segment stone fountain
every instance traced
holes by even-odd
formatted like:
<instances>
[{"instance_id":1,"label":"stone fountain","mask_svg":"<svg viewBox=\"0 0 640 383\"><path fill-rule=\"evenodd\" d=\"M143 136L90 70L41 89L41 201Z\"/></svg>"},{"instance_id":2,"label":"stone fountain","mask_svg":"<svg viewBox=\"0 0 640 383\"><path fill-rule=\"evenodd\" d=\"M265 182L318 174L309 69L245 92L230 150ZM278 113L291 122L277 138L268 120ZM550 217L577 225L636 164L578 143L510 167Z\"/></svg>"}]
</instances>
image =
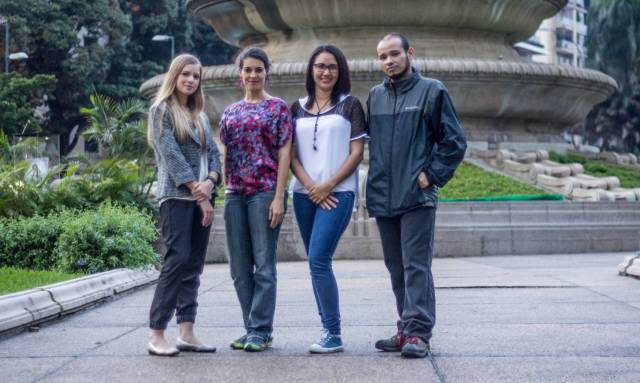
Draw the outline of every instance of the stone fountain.
<instances>
[{"instance_id":1,"label":"stone fountain","mask_svg":"<svg viewBox=\"0 0 640 383\"><path fill-rule=\"evenodd\" d=\"M211 25L226 42L241 47L256 45L266 50L273 62L270 78L270 92L291 102L304 94L303 84L307 58L316 45L330 41L342 49L349 60L353 92L364 102L370 87L381 81L383 75L378 66L375 48L380 38L390 31L406 33L416 50L415 66L425 74L443 81L450 91L470 141L545 142L559 141L563 130L582 121L593 105L606 99L617 86L613 79L600 72L557 65L524 63L512 47L514 43L525 40L535 32L542 20L555 14L566 5L567 0L410 0L398 1L374 0L188 0L187 6L191 12ZM238 86L236 67L231 64L204 68L204 89L209 99L209 113L215 122L225 106L239 99L243 92ZM153 95L160 84L161 76L157 76L142 84L141 91L147 98Z\"/></svg>"},{"instance_id":2,"label":"stone fountain","mask_svg":"<svg viewBox=\"0 0 640 383\"><path fill-rule=\"evenodd\" d=\"M270 93L292 102L304 94L304 76L308 55L319 44L330 42L340 47L349 60L353 93L364 102L371 87L383 79L374 51L380 38L392 30L407 35L416 50L414 65L426 75L443 81L452 96L469 140L481 145L492 139L520 145L548 145L561 141L562 130L582 121L593 105L606 99L617 88L614 80L601 72L556 65L525 63L512 47L514 43L525 40L535 32L543 19L553 16L567 4L567 0L283 0L188 0L186 4L190 11L210 24L225 41L239 47L256 45L265 49L273 61L270 77ZM516 254L600 251L626 251L637 248L637 225L640 215L631 202L581 203L544 202L477 204L471 203L441 204L436 235L436 255L443 256ZM338 258L381 258L381 248L375 221L367 217L366 210L360 206L341 241L336 254ZM208 111L215 122L225 107L242 97L236 65L204 67L203 87L208 98ZM304 260L304 248L289 213L283 226L278 247L278 257L282 260ZM217 209L214 233L211 237L207 261L224 261L224 228L221 209ZM157 76L144 83L140 90L147 98L154 95L163 77Z\"/></svg>"}]
</instances>

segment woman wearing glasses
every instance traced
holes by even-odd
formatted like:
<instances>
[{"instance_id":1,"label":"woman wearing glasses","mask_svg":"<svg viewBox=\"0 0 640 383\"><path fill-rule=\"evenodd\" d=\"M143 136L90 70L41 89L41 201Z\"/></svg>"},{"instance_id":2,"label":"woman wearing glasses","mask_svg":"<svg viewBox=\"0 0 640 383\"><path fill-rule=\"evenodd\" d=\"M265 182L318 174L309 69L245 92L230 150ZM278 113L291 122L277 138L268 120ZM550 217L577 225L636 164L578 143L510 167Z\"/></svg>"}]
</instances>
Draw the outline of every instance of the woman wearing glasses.
<instances>
[{"instance_id":1,"label":"woman wearing glasses","mask_svg":"<svg viewBox=\"0 0 640 383\"><path fill-rule=\"evenodd\" d=\"M332 258L340 238L351 218L357 192L357 168L363 156L365 129L365 119L362 106L358 99L348 94L351 89L348 64L342 52L334 45L323 45L316 48L310 57L306 74L306 86L307 96L292 104L292 113L295 123L291 167L295 176L291 185L295 215L308 257L313 289L323 328L322 337L309 348L310 353L328 353L344 351L341 335L338 288L332 268Z\"/></svg>"}]
</instances>

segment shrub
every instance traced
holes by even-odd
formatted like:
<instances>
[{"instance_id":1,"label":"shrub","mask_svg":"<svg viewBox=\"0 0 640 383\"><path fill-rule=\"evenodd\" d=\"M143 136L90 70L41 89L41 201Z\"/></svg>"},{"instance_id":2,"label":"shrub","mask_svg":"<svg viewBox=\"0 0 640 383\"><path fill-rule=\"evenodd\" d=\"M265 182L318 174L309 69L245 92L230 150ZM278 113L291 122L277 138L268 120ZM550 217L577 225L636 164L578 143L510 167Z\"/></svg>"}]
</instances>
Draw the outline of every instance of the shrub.
<instances>
[{"instance_id":1,"label":"shrub","mask_svg":"<svg viewBox=\"0 0 640 383\"><path fill-rule=\"evenodd\" d=\"M123 267L138 268L150 265L157 261L157 257L150 243L156 238L156 231L151 217L131 207L124 207L107 204L103 204L95 211L85 211L71 219L66 219L63 225L62 232L56 244L55 253L58 258L58 270L66 272L85 272L93 273Z\"/></svg>"},{"instance_id":2,"label":"shrub","mask_svg":"<svg viewBox=\"0 0 640 383\"><path fill-rule=\"evenodd\" d=\"M48 217L41 216L0 219L0 266L13 267L38 270L57 270L69 272L93 273L121 267L139 268L152 264L158 260L151 245L156 236L155 226L150 216L131 207L116 206L109 203L101 204L96 210L66 210L50 214Z\"/></svg>"},{"instance_id":3,"label":"shrub","mask_svg":"<svg viewBox=\"0 0 640 383\"><path fill-rule=\"evenodd\" d=\"M54 252L57 239L60 235L61 229L60 221L56 219L50 219L40 216L36 216L29 218L21 218L12 220L4 219L0 221L0 267L5 266L10 266L20 268L43 270L52 268L56 263Z\"/></svg>"},{"instance_id":4,"label":"shrub","mask_svg":"<svg viewBox=\"0 0 640 383\"><path fill-rule=\"evenodd\" d=\"M152 213L156 212L156 206L147 189L153 177L151 169L139 165L139 161L122 159L106 159L93 164L84 162L51 168L48 176L42 181L25 181L25 173L29 166L24 160L14 168L8 165L0 166L0 217L14 217L39 215L45 215L65 209L95 209L102 203L108 201L123 205L134 206L141 210ZM53 181L59 174L61 178Z\"/></svg>"}]
</instances>

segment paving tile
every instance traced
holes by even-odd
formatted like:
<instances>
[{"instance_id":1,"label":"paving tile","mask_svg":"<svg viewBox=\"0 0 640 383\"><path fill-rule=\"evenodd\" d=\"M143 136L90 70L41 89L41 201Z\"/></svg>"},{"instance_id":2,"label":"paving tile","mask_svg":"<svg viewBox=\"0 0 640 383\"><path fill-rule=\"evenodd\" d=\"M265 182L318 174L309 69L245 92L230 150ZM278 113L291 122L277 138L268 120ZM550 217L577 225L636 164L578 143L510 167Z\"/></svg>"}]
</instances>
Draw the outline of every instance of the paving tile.
<instances>
[{"instance_id":1,"label":"paving tile","mask_svg":"<svg viewBox=\"0 0 640 383\"><path fill-rule=\"evenodd\" d=\"M567 383L637 383L640 379L640 358L634 357L544 357L522 358L503 357L489 358L484 357L474 358L463 357L461 358L436 358L438 366L444 374L447 382L484 383L488 382L497 383L517 383L521 382L534 383L562 382Z\"/></svg>"},{"instance_id":2,"label":"paving tile","mask_svg":"<svg viewBox=\"0 0 640 383\"><path fill-rule=\"evenodd\" d=\"M181 356L174 358L160 358L148 356L130 357L108 357L100 356L80 358L75 360L60 371L45 378L42 382L139 382L175 382L178 376L178 381L190 382L195 381L238 382L261 382L265 381L282 382L368 382L415 381L418 376L420 382L426 383L439 382L431 365L425 359L413 360L402 360L398 357L384 354L377 354L368 360L365 367L361 358L347 355L333 356L302 356L296 357L273 355L267 353L255 354L246 354L241 358L215 354Z\"/></svg>"},{"instance_id":3,"label":"paving tile","mask_svg":"<svg viewBox=\"0 0 640 383\"><path fill-rule=\"evenodd\" d=\"M377 352L373 347L375 340L393 335L397 313L387 271L382 261L336 261L334 265L339 286L345 352L339 355L310 356L307 347L320 336L320 322L313 296L306 261L278 264L278 303L276 311L273 348L257 355L229 349L227 343L243 333L240 309L226 264L207 265L203 274L197 328L200 337L219 348L215 355L182 354L172 359L151 357L146 354L148 310L156 287L150 286L43 325L39 332L0 337L0 382L33 381L42 377L45 382L162 381L327 381L372 382L396 380L438 382L437 374L428 360L404 360L396 353ZM432 341L433 352L438 366L450 382L640 382L640 336L637 330L640 319L640 280L615 275L615 267L626 254L581 254L576 255L545 255L442 259L434 259L434 273L437 289L437 322ZM168 340L174 340L178 331L173 321L167 331Z\"/></svg>"},{"instance_id":4,"label":"paving tile","mask_svg":"<svg viewBox=\"0 0 640 383\"><path fill-rule=\"evenodd\" d=\"M17 357L7 357L0 351L0 382L23 383L30 383L60 368L67 363L74 359L70 357L49 357L39 358Z\"/></svg>"}]
</instances>

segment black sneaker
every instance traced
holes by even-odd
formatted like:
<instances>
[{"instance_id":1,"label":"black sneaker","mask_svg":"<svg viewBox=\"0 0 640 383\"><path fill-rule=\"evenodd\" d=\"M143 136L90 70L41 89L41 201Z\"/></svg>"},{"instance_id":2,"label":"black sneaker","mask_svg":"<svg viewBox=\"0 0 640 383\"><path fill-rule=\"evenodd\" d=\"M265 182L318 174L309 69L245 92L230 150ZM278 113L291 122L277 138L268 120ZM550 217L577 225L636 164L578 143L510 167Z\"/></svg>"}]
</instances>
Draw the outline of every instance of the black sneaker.
<instances>
[{"instance_id":1,"label":"black sneaker","mask_svg":"<svg viewBox=\"0 0 640 383\"><path fill-rule=\"evenodd\" d=\"M427 356L430 349L429 343L416 336L409 336L411 337L406 337L405 342L401 350L401 356L407 358L423 358Z\"/></svg>"},{"instance_id":2,"label":"black sneaker","mask_svg":"<svg viewBox=\"0 0 640 383\"><path fill-rule=\"evenodd\" d=\"M405 341L405 337L402 331L398 331L395 335L389 338L385 339L378 340L375 344L375 348L383 351L390 352L397 352L401 351Z\"/></svg>"}]
</instances>

